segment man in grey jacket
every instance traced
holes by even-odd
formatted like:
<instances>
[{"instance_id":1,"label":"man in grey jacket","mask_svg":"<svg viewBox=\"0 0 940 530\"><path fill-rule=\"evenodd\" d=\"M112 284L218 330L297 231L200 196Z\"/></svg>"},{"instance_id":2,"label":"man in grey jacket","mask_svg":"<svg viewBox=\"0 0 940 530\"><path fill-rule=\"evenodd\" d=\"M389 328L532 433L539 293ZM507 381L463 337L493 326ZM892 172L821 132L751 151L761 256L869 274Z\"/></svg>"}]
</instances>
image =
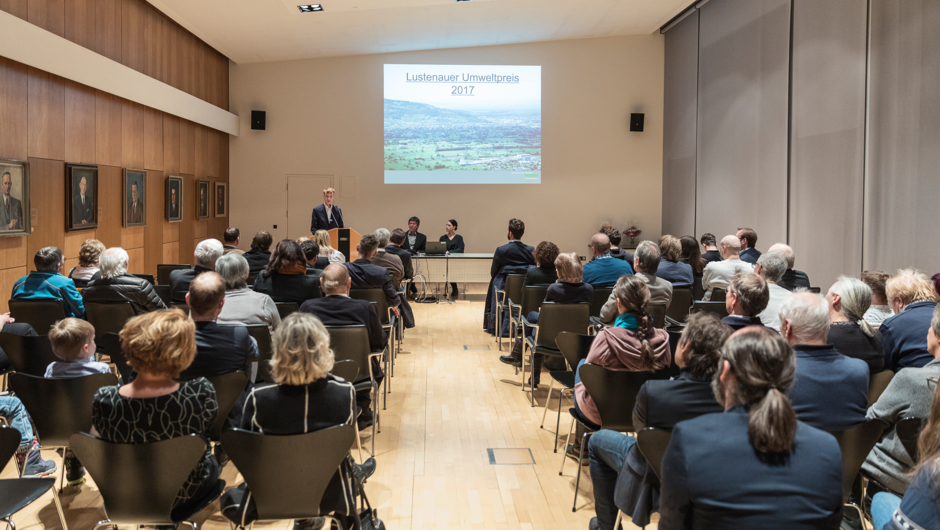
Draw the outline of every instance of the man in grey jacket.
<instances>
[{"instance_id":1,"label":"man in grey jacket","mask_svg":"<svg viewBox=\"0 0 940 530\"><path fill-rule=\"evenodd\" d=\"M112 303L129 302L136 315L167 308L149 281L127 273L129 259L128 254L122 247L113 247L104 251L99 258L99 265L101 278L88 283L82 294L84 303Z\"/></svg>"},{"instance_id":2,"label":"man in grey jacket","mask_svg":"<svg viewBox=\"0 0 940 530\"><path fill-rule=\"evenodd\" d=\"M651 294L650 304L657 305L664 305L667 310L671 303L673 288L671 283L656 276L661 259L661 255L658 245L651 241L645 240L639 244L634 254L633 267L635 274L646 282ZM618 311L616 299L612 292L600 313L600 320L606 324L612 324L617 317Z\"/></svg>"}]
</instances>

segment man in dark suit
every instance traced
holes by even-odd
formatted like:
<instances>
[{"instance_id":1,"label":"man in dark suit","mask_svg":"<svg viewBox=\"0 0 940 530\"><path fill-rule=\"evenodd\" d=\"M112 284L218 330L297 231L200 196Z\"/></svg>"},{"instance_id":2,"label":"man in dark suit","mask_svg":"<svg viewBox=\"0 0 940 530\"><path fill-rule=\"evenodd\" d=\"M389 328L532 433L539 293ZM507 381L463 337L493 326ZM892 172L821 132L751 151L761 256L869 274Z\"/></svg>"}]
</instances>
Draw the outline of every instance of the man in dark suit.
<instances>
[{"instance_id":1,"label":"man in dark suit","mask_svg":"<svg viewBox=\"0 0 940 530\"><path fill-rule=\"evenodd\" d=\"M311 270L323 271L329 264L328 258L319 255L319 246L314 239L306 239L300 243L301 248L304 253L307 264L307 274L311 274ZM320 273L317 273L318 278Z\"/></svg>"},{"instance_id":2,"label":"man in dark suit","mask_svg":"<svg viewBox=\"0 0 940 530\"><path fill-rule=\"evenodd\" d=\"M21 200L11 197L12 183L12 176L10 172L4 172L0 181L0 191L2 191L2 204L0 204L0 231L13 230L20 230L24 228L23 221L23 212Z\"/></svg>"},{"instance_id":3,"label":"man in dark suit","mask_svg":"<svg viewBox=\"0 0 940 530\"><path fill-rule=\"evenodd\" d=\"M332 204L335 192L334 188L328 188L323 191L323 204L316 206L313 210L311 224L311 234L315 234L317 230L329 230L335 228L345 228L342 216L341 209L337 206Z\"/></svg>"},{"instance_id":4,"label":"man in dark suit","mask_svg":"<svg viewBox=\"0 0 940 530\"><path fill-rule=\"evenodd\" d=\"M88 185L86 176L81 176L79 184L79 193L73 196L73 207L72 211L73 217L73 225L83 225L95 222L94 206L92 202L91 196L87 194L87 189Z\"/></svg>"},{"instance_id":5,"label":"man in dark suit","mask_svg":"<svg viewBox=\"0 0 940 530\"><path fill-rule=\"evenodd\" d=\"M139 198L138 182L133 182L131 186L131 201L128 202L127 207L127 223L140 223L144 222L143 213L143 206Z\"/></svg>"},{"instance_id":6,"label":"man in dark suit","mask_svg":"<svg viewBox=\"0 0 940 530\"><path fill-rule=\"evenodd\" d=\"M347 268L340 264L329 264L320 279L321 288L325 296L305 301L300 307L300 311L315 315L325 326L365 325L368 332L371 352L383 351L388 343L388 338L383 329L377 311L369 301L351 298L347 295L352 284ZM373 414L370 408L371 402L370 390L357 391L356 404L363 409L358 421L358 428L361 430L373 424ZM372 358L372 371L376 382L380 383L385 375L377 358ZM368 379L368 371L360 367L360 380Z\"/></svg>"},{"instance_id":7,"label":"man in dark suit","mask_svg":"<svg viewBox=\"0 0 940 530\"><path fill-rule=\"evenodd\" d=\"M721 347L732 332L713 314L697 313L690 316L675 353L675 361L682 371L676 379L647 381L640 389L633 412L633 424L636 432L648 427L670 430L679 422L712 412L720 412L724 409L715 398L711 385L711 381L718 367ZM593 435L588 445L588 452L595 499L596 521L592 521L591 528L613 529L618 507L631 508L626 512L637 526L649 525L649 516L655 508L654 498L658 496L659 485L646 460L635 445L635 438L614 431L602 430Z\"/></svg>"},{"instance_id":8,"label":"man in dark suit","mask_svg":"<svg viewBox=\"0 0 940 530\"><path fill-rule=\"evenodd\" d=\"M357 247L359 258L352 262L348 262L343 264L347 269L352 282L352 287L365 289L372 288L379 288L383 289L389 307L396 316L400 316L398 308L400 300L392 282L391 276L387 269L381 266L372 264L370 260L377 252L378 242L374 234L365 234Z\"/></svg>"},{"instance_id":9,"label":"man in dark suit","mask_svg":"<svg viewBox=\"0 0 940 530\"><path fill-rule=\"evenodd\" d=\"M784 255L787 262L787 269L783 276L777 283L781 287L793 291L798 288L810 289L811 285L807 274L801 271L793 269L795 262L795 256L791 247L782 243L776 243L769 248L768 252L778 252Z\"/></svg>"},{"instance_id":10,"label":"man in dark suit","mask_svg":"<svg viewBox=\"0 0 940 530\"><path fill-rule=\"evenodd\" d=\"M495 251L491 266L491 279L488 287L484 313L484 330L488 333L495 334L496 326L495 320L496 310L496 303L495 290L503 288L506 275L511 274L525 274L529 266L535 265L532 246L525 245L521 240L525 230L525 225L523 221L514 218L509 221L507 237L509 243L499 247ZM504 312L504 322L508 322L508 314ZM508 325L501 327L504 333L508 330Z\"/></svg>"},{"instance_id":11,"label":"man in dark suit","mask_svg":"<svg viewBox=\"0 0 940 530\"><path fill-rule=\"evenodd\" d=\"M762 253L755 248L757 240L757 234L752 228L739 228L736 237L738 237L741 243L741 249L739 256L742 261L755 265Z\"/></svg>"},{"instance_id":12,"label":"man in dark suit","mask_svg":"<svg viewBox=\"0 0 940 530\"><path fill-rule=\"evenodd\" d=\"M173 270L170 274L171 303L185 303L190 284L197 276L205 272L214 271L216 260L223 255L224 250L221 242L215 239L206 239L198 244L194 252L195 265L190 269Z\"/></svg>"},{"instance_id":13,"label":"man in dark suit","mask_svg":"<svg viewBox=\"0 0 940 530\"><path fill-rule=\"evenodd\" d=\"M405 231L397 227L391 234L389 243L385 248L386 252L398 256L402 263L404 270L404 280L411 280L414 276L414 270L412 262L411 254L405 249L402 246L406 240Z\"/></svg>"},{"instance_id":14,"label":"man in dark suit","mask_svg":"<svg viewBox=\"0 0 940 530\"><path fill-rule=\"evenodd\" d=\"M413 216L408 220L408 230L402 248L406 250L412 255L425 252L427 239L425 235L418 232L417 231L420 225L419 217Z\"/></svg>"},{"instance_id":15,"label":"man in dark suit","mask_svg":"<svg viewBox=\"0 0 940 530\"><path fill-rule=\"evenodd\" d=\"M179 204L178 198L177 189L171 185L170 194L170 219L177 219L180 217Z\"/></svg>"}]
</instances>

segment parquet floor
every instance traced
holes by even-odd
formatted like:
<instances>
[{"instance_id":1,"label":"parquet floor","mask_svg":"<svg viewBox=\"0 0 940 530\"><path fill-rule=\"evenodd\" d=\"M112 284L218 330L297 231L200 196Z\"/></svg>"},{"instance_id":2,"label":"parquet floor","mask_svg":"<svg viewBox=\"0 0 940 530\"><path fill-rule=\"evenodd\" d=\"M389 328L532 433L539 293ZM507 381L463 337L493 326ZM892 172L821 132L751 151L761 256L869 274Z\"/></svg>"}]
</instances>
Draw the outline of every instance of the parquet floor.
<instances>
[{"instance_id":1,"label":"parquet floor","mask_svg":"<svg viewBox=\"0 0 940 530\"><path fill-rule=\"evenodd\" d=\"M482 332L483 302L460 301L456 304L412 304L418 326L408 331L397 364L376 447L377 472L366 484L366 493L389 529L492 529L497 530L586 529L594 514L592 489L587 466L583 467L576 513L572 513L577 463L568 458L563 476L558 475L562 453L553 453L556 396L549 410L544 430L539 428L549 378L544 373L535 409L530 407L528 394L520 390L520 380L511 367L498 362L499 351L493 338ZM78 488L66 488L61 497L70 529L89 529L104 516L101 498L90 480ZM14 517L18 530L60 527L50 492ZM530 448L535 465L490 465L487 448ZM200 527L209 530L229 528L216 503L196 516ZM231 464L224 469L222 477L231 486L243 480ZM561 429L564 436L570 424L567 399L563 404ZM289 480L290 460L306 455L284 455L285 478ZM290 528L289 521L275 524L255 524L255 528ZM3 470L0 479L14 476L12 462ZM369 436L363 436L364 452L370 447ZM626 522L624 528L637 528Z\"/></svg>"}]
</instances>

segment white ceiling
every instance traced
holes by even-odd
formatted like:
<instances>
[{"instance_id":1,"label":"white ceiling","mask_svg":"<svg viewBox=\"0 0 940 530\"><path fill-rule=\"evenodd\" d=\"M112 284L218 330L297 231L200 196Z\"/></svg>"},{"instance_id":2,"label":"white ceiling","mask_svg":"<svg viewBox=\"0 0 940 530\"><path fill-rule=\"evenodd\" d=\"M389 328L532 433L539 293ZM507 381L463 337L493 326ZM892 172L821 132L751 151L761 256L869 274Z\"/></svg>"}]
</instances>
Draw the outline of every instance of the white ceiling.
<instances>
[{"instance_id":1,"label":"white ceiling","mask_svg":"<svg viewBox=\"0 0 940 530\"><path fill-rule=\"evenodd\" d=\"M492 45L552 40L651 33L689 5L690 0L480 0L461 2L454 0L320 0L324 12L300 13L296 5L315 0L147 0L153 5L236 63L268 62L320 57Z\"/></svg>"}]
</instances>

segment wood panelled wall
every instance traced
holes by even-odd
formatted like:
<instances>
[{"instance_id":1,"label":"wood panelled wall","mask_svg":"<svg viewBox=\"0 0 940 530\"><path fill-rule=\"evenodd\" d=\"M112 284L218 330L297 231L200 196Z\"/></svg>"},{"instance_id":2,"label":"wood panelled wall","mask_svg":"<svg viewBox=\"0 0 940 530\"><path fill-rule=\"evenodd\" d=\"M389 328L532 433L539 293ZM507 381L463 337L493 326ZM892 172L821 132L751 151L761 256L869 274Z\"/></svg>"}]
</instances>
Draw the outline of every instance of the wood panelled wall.
<instances>
[{"instance_id":1,"label":"wood panelled wall","mask_svg":"<svg viewBox=\"0 0 940 530\"><path fill-rule=\"evenodd\" d=\"M156 274L157 263L191 263L195 245L206 237L222 238L228 218L196 220L194 202L197 179L228 182L229 138L226 134L0 57L0 157L30 161L32 234L27 237L0 237L0 311L5 312L14 281L33 270L32 257L39 248L52 245L62 248L66 256L66 270L77 264L78 249L84 240L95 237L107 246L122 246L130 255L130 272ZM140 0L0 0L0 8L219 106L228 109L228 60ZM97 164L99 168L98 209L98 229L65 232L65 163ZM122 168L148 169L148 226L122 229ZM165 175L181 175L184 179L184 221L170 224L164 220Z\"/></svg>"},{"instance_id":2,"label":"wood panelled wall","mask_svg":"<svg viewBox=\"0 0 940 530\"><path fill-rule=\"evenodd\" d=\"M144 0L0 0L0 9L53 33L217 106L228 110L228 59L176 23Z\"/></svg>"}]
</instances>

